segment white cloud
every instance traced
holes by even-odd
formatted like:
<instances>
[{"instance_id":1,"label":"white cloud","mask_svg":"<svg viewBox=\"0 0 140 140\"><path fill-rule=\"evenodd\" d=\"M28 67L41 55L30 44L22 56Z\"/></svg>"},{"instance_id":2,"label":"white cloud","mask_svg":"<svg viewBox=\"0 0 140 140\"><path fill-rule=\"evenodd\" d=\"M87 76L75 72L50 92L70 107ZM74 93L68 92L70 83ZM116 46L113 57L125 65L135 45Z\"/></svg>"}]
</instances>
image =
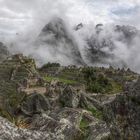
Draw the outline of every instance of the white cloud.
<instances>
[{"instance_id":1,"label":"white cloud","mask_svg":"<svg viewBox=\"0 0 140 140\"><path fill-rule=\"evenodd\" d=\"M32 24L40 24L41 26L45 25L45 22L47 22L50 16L55 15L59 15L67 17L68 22L71 24L77 24L80 22L88 23L92 22L97 23L114 23L112 22L121 23L126 23L134 25L138 27L140 26L140 25L137 19L139 18L140 5L140 1L138 0L107 0L97 0L99 1L93 0L54 0L56 1L48 0L0 0L0 22L1 20L0 29L1 27L2 29L1 24L5 24L5 26L8 26L7 22L9 22L9 26L14 28L16 24L17 28L15 32L20 32L20 27L22 31L23 29L23 24L25 28L26 26L25 30L32 27ZM130 9L135 11L130 14L132 15L127 14L121 15L119 13L127 11L126 12ZM137 5L137 11L134 10ZM115 10L119 12L115 14Z\"/></svg>"},{"instance_id":2,"label":"white cloud","mask_svg":"<svg viewBox=\"0 0 140 140\"><path fill-rule=\"evenodd\" d=\"M89 24L92 25L89 30L90 30L90 33L93 29L93 25L96 24L100 23L107 24L107 23L112 24L112 23L117 24L128 24L136 26L138 28L140 28L140 0L54 0L56 1L50 0L0 0L0 41L7 40L9 41L11 35L12 41L16 39L20 42L21 40L25 43L22 45L27 47L26 41L37 36L40 32L40 31L49 21L52 16L56 15L61 17L64 18L69 25L73 26L80 23L81 22L85 24ZM25 48L21 46L18 46L18 49L24 49ZM124 50L123 52L127 52L123 46L120 47ZM126 57L132 53L130 53L126 54ZM119 52L123 50L119 48ZM17 38L17 34L18 32L19 36ZM28 49L24 51L28 52Z\"/></svg>"}]
</instances>

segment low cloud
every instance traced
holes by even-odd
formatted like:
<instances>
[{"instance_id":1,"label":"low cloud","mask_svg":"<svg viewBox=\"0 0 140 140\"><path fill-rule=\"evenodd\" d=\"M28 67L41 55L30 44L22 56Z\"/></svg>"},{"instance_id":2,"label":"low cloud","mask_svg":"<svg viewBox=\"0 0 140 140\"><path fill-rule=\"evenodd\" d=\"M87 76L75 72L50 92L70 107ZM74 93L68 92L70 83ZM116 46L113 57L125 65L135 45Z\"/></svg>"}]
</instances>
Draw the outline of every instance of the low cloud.
<instances>
[{"instance_id":1,"label":"low cloud","mask_svg":"<svg viewBox=\"0 0 140 140\"><path fill-rule=\"evenodd\" d=\"M131 25L135 26L140 30L140 23L138 19L140 18L140 0L134 0L100 0L97 1L93 0L54 0L56 1L48 0L0 0L0 40L8 45L10 50L14 53L22 52L26 55L33 55L42 58L44 64L46 60L49 61L53 61L54 57L50 54L48 48L41 46L39 49L35 49L34 42L35 42L43 27L55 16L59 17L65 20L67 28L72 36L74 36L76 44L78 45L79 51L82 57L87 64L89 60L86 60L85 51L86 45L85 38L90 38L95 32L94 28L98 23L102 23L106 26L106 31L104 33L104 37L108 35L105 33L112 32L108 36L112 38L113 31L108 28L112 26L118 24L123 25ZM139 55L140 50L139 49L139 37L134 39L131 48L126 43L117 41L113 34L113 40L117 47L112 53L119 59L122 60L134 70L140 71L140 67L137 62L140 60ZM79 23L83 23L85 28L83 28L79 35L73 31L73 27ZM57 55L56 59L64 61L64 59L61 55ZM105 47L105 51L109 51ZM112 61L117 61L116 59Z\"/></svg>"}]
</instances>

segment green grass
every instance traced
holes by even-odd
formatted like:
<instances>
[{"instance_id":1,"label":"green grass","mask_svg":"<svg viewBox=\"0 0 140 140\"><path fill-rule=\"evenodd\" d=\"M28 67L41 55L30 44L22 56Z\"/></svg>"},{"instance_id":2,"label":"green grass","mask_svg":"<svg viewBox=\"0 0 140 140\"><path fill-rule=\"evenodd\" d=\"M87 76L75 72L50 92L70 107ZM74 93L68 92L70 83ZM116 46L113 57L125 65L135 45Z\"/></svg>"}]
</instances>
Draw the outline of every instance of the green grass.
<instances>
[{"instance_id":1,"label":"green grass","mask_svg":"<svg viewBox=\"0 0 140 140\"><path fill-rule=\"evenodd\" d=\"M88 136L88 128L87 127L89 126L89 122L85 119L83 117L80 123L79 127L83 133L82 139L80 140L86 140Z\"/></svg>"},{"instance_id":2,"label":"green grass","mask_svg":"<svg viewBox=\"0 0 140 140\"><path fill-rule=\"evenodd\" d=\"M86 128L89 124L89 122L84 119L82 119L80 123L80 128L81 130L85 130Z\"/></svg>"},{"instance_id":3,"label":"green grass","mask_svg":"<svg viewBox=\"0 0 140 140\"><path fill-rule=\"evenodd\" d=\"M47 82L51 82L53 80L57 80L65 84L77 84L77 82L73 80L66 79L61 77L56 77L46 76L45 79Z\"/></svg>"},{"instance_id":4,"label":"green grass","mask_svg":"<svg viewBox=\"0 0 140 140\"><path fill-rule=\"evenodd\" d=\"M14 116L13 116L8 112L3 109L0 108L0 116L1 116L8 119L10 122L14 123L15 119Z\"/></svg>"},{"instance_id":5,"label":"green grass","mask_svg":"<svg viewBox=\"0 0 140 140\"><path fill-rule=\"evenodd\" d=\"M15 113L19 106L22 102L26 94L24 93L17 93L16 87L16 83L12 82L14 83L1 82L0 85L1 89L0 87L0 94L1 92L0 96L3 100L2 101L2 106L0 106L0 116L2 116L8 119L9 121L14 122L15 119L13 118L17 118L16 117Z\"/></svg>"},{"instance_id":6,"label":"green grass","mask_svg":"<svg viewBox=\"0 0 140 140\"><path fill-rule=\"evenodd\" d=\"M102 119L103 117L103 116L102 112L98 110L95 108L88 108L87 110L91 112L93 116L99 119Z\"/></svg>"},{"instance_id":7,"label":"green grass","mask_svg":"<svg viewBox=\"0 0 140 140\"><path fill-rule=\"evenodd\" d=\"M49 82L56 79L65 84L76 85L85 85L87 91L93 93L91 92L95 93L110 94L114 94L119 93L123 91L123 86L125 81L131 81L137 78L138 77L134 74L126 73L126 74L121 76L119 73L119 70L112 69L100 68L94 67L96 68L90 67L86 67L88 68L83 68L82 71L79 71L79 69L65 69L60 72L57 76L57 77L50 76L46 77L44 76L46 81ZM122 79L122 83L116 79L118 79L120 78ZM48 73L49 75L49 72Z\"/></svg>"},{"instance_id":8,"label":"green grass","mask_svg":"<svg viewBox=\"0 0 140 140\"><path fill-rule=\"evenodd\" d=\"M113 81L111 81L112 86L112 90L109 92L107 93L112 94L119 93L123 91L123 89L122 85L117 83Z\"/></svg>"}]
</instances>

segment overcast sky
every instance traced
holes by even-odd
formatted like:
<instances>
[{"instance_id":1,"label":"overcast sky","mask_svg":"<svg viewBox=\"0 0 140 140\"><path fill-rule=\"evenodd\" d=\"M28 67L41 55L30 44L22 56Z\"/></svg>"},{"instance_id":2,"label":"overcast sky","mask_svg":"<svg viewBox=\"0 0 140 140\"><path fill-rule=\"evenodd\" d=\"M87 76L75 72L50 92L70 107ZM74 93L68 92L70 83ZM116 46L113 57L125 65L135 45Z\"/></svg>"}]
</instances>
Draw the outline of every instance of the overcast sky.
<instances>
[{"instance_id":1,"label":"overcast sky","mask_svg":"<svg viewBox=\"0 0 140 140\"><path fill-rule=\"evenodd\" d=\"M140 29L140 0L0 0L0 35L12 35L17 33L21 33L25 32L33 27L35 28L38 24L40 28L44 26L48 21L50 17L54 15L61 16L67 19L68 22L72 25L82 22L86 24L93 22L96 24L97 23L111 23L115 22L115 24L128 24L136 26Z\"/></svg>"}]
</instances>

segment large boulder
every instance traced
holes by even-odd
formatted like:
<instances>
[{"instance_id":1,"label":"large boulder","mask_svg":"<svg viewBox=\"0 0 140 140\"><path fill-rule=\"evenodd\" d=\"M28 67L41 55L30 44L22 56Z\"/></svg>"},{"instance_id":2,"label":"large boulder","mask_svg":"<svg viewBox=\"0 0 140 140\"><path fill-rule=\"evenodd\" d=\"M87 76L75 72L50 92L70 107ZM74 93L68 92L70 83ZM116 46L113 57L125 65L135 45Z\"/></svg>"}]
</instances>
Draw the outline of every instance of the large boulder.
<instances>
[{"instance_id":1,"label":"large boulder","mask_svg":"<svg viewBox=\"0 0 140 140\"><path fill-rule=\"evenodd\" d=\"M39 139L46 140L82 140L81 136L81 132L68 121L66 119L62 119L59 121L57 121L47 116L43 116L45 117L34 117L31 119L35 121L31 124L30 125L30 129L24 129L16 127L15 125L11 123L7 120L3 118L0 117L0 139L3 140L26 140L24 139L31 140L41 140Z\"/></svg>"},{"instance_id":2,"label":"large boulder","mask_svg":"<svg viewBox=\"0 0 140 140\"><path fill-rule=\"evenodd\" d=\"M43 112L48 111L50 109L50 105L48 99L44 96L40 94L34 93L26 97L26 100L25 98L23 104L22 102L20 109L21 107L21 110L25 115L32 116L35 114L39 114Z\"/></svg>"},{"instance_id":3,"label":"large boulder","mask_svg":"<svg viewBox=\"0 0 140 140\"><path fill-rule=\"evenodd\" d=\"M80 130L77 126L76 124L79 123L76 121L80 121L81 113L81 111L77 111L72 109L65 108L67 109L64 109L52 112L48 115L44 114L42 116L38 117L33 117L32 119L32 123L30 125L30 129L33 130L37 130L46 133L51 134L52 138L52 140L82 140L81 135L82 137L82 132Z\"/></svg>"},{"instance_id":4,"label":"large boulder","mask_svg":"<svg viewBox=\"0 0 140 140\"><path fill-rule=\"evenodd\" d=\"M90 124L87 128L88 131L87 136L87 140L110 140L110 131L105 122L101 121L97 120L99 121L95 121Z\"/></svg>"},{"instance_id":5,"label":"large boulder","mask_svg":"<svg viewBox=\"0 0 140 140\"><path fill-rule=\"evenodd\" d=\"M41 132L27 130L16 127L16 126L8 121L8 120L1 117L0 118L0 139L3 140L23 140L27 139L30 140L28 139L37 140L41 139L43 140L47 139L49 140L50 138L51 137L47 134L44 134Z\"/></svg>"},{"instance_id":6,"label":"large boulder","mask_svg":"<svg viewBox=\"0 0 140 140\"><path fill-rule=\"evenodd\" d=\"M81 95L80 92L79 92L75 90L70 86L67 86L64 90L62 95L60 97L60 101L63 105L64 106L66 107L77 108L79 104Z\"/></svg>"},{"instance_id":7,"label":"large boulder","mask_svg":"<svg viewBox=\"0 0 140 140\"><path fill-rule=\"evenodd\" d=\"M50 113L49 116L50 116L55 119L59 121L63 118L66 119L72 124L77 127L78 125L79 127L79 124L83 115L83 110L82 109L78 109L70 108L65 107L65 108L58 109Z\"/></svg>"},{"instance_id":8,"label":"large boulder","mask_svg":"<svg viewBox=\"0 0 140 140\"><path fill-rule=\"evenodd\" d=\"M81 109L63 108L64 109L60 109L50 112L48 115L48 116L44 114L42 117L37 116L32 117L32 122L29 129L34 130L38 130L42 132L46 132L49 134L51 133L53 139L54 137L58 140L63 138L65 140L108 140L110 136L110 132L105 122L104 122L93 117L91 113L85 110Z\"/></svg>"}]
</instances>

